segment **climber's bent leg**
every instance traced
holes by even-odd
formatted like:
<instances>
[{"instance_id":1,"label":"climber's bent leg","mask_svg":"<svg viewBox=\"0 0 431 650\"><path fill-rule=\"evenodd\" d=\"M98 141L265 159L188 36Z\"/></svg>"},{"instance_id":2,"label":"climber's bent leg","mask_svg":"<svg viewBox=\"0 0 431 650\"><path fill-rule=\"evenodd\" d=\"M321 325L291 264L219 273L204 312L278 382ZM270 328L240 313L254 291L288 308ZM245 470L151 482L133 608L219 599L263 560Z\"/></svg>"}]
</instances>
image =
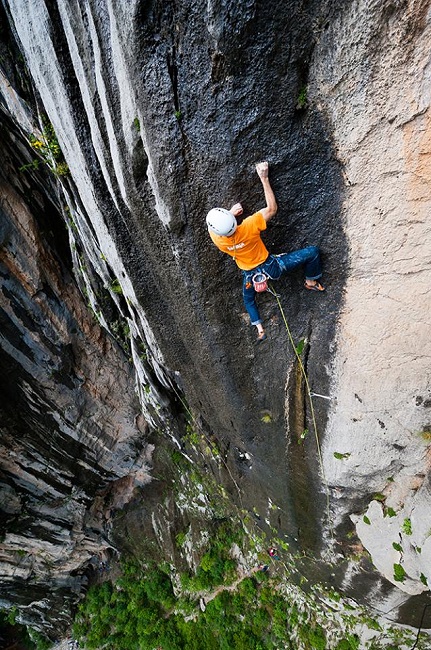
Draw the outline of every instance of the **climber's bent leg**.
<instances>
[{"instance_id":1,"label":"climber's bent leg","mask_svg":"<svg viewBox=\"0 0 431 650\"><path fill-rule=\"evenodd\" d=\"M315 246L312 246L289 253L274 256L285 273L305 264L304 272L307 280L315 280L321 277L322 275L320 256L319 249Z\"/></svg>"}]
</instances>

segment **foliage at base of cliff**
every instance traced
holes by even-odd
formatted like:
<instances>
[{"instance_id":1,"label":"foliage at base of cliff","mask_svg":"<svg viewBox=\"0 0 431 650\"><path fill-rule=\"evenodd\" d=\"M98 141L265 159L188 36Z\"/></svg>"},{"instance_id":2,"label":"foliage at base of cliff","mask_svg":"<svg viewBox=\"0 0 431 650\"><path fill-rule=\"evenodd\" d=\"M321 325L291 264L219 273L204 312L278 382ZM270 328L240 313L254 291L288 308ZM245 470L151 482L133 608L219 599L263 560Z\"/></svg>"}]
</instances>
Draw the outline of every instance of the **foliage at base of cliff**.
<instances>
[{"instance_id":1,"label":"foliage at base of cliff","mask_svg":"<svg viewBox=\"0 0 431 650\"><path fill-rule=\"evenodd\" d=\"M173 481L176 505L181 507L181 524L171 518L160 500L156 539L130 546L130 559L120 564L121 576L115 580L107 574L100 574L79 608L75 619L74 634L87 650L161 650L365 650L406 650L414 645L415 634L409 630L392 627L386 620L375 618L352 599L318 583L311 584L302 573L304 562L316 562L316 558L293 551L285 541L275 536L267 536L254 522L249 512L237 510L209 471L200 471L199 448L203 460L217 467L221 457L197 433L190 430L184 442L187 454L158 449L155 458L159 476L170 476ZM428 638L422 634L416 647L420 650L427 648ZM127 530L126 519L121 519L124 536ZM192 464L189 457L196 452L196 462ZM160 526L165 521L166 531Z\"/></svg>"},{"instance_id":2,"label":"foliage at base of cliff","mask_svg":"<svg viewBox=\"0 0 431 650\"><path fill-rule=\"evenodd\" d=\"M275 582L264 573L245 578L235 590L222 589L206 606L205 611L199 610L199 596L194 592L175 598L169 574L154 566L143 571L139 579L130 564L124 577L115 585L109 582L92 588L89 592L85 604L81 606L74 629L75 635L80 638L89 650L101 647L114 650L137 648L144 650L159 647L174 650L184 649L193 650L269 649L282 647L294 649L289 638L291 628L297 624L299 613L295 606L288 606L275 587ZM308 647L324 650L326 646L325 632L319 625L302 628L303 643ZM352 642L339 647L354 650L359 646L352 636ZM201 570L211 584L214 580L215 572Z\"/></svg>"},{"instance_id":3,"label":"foliage at base of cliff","mask_svg":"<svg viewBox=\"0 0 431 650\"><path fill-rule=\"evenodd\" d=\"M342 597L334 591L326 594L327 602L317 605L313 598L307 598L286 582L283 559L268 561L270 566L261 564L246 574L236 565L231 552L243 533L240 529L234 530L230 523L223 522L214 539L210 543L194 575L177 573L167 562L142 565L134 561L123 564L123 575L115 582L109 580L91 587L77 614L74 626L74 635L87 650L152 650L156 649L171 650L295 650L397 650L413 647L413 634L407 630L383 628L378 621L342 603ZM418 650L426 648L425 636L417 646ZM361 640L364 627L368 630L368 641Z\"/></svg>"}]
</instances>

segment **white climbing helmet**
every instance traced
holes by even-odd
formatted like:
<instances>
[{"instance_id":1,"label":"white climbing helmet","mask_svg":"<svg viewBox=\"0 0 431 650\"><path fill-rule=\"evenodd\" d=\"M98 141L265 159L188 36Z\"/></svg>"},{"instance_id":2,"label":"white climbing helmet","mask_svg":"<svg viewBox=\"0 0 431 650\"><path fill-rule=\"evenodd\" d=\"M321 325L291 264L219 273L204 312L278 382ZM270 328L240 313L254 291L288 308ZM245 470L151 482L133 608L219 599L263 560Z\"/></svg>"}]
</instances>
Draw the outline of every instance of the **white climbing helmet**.
<instances>
[{"instance_id":1,"label":"white climbing helmet","mask_svg":"<svg viewBox=\"0 0 431 650\"><path fill-rule=\"evenodd\" d=\"M214 233L220 236L231 236L236 230L237 226L237 222L233 214L227 210L222 208L215 208L210 210L206 217L206 221L209 229Z\"/></svg>"}]
</instances>

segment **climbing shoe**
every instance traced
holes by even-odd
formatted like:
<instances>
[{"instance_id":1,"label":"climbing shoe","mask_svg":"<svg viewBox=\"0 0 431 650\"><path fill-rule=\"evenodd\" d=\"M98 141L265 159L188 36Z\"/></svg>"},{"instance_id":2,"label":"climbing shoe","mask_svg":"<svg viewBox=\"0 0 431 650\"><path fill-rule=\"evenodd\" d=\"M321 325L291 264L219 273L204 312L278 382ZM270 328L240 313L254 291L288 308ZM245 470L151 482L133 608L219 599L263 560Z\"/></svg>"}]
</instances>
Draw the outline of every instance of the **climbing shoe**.
<instances>
[{"instance_id":1,"label":"climbing shoe","mask_svg":"<svg viewBox=\"0 0 431 650\"><path fill-rule=\"evenodd\" d=\"M325 291L325 289L317 280L316 283L313 285L307 285L306 281L304 284L304 287L309 290L319 292Z\"/></svg>"}]
</instances>

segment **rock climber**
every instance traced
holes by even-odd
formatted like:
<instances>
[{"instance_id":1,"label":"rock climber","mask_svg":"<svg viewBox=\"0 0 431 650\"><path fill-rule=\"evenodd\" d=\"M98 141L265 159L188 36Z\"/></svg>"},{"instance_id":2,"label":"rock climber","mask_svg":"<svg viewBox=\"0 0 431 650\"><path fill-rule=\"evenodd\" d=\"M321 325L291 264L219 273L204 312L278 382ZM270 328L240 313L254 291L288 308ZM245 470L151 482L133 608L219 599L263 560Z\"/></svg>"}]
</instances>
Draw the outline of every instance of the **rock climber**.
<instances>
[{"instance_id":1,"label":"rock climber","mask_svg":"<svg viewBox=\"0 0 431 650\"><path fill-rule=\"evenodd\" d=\"M272 547L273 548L268 549L268 553L272 559L278 560L281 558L279 558L277 549Z\"/></svg>"},{"instance_id":2,"label":"rock climber","mask_svg":"<svg viewBox=\"0 0 431 650\"><path fill-rule=\"evenodd\" d=\"M253 282L253 277L260 273L273 280L279 279L282 274L304 265L306 289L319 292L325 290L318 280L322 276L319 250L316 246L312 246L288 253L277 255L270 255L261 238L261 234L267 227L267 223L276 213L278 208L273 190L270 184L268 173L268 161L256 164L256 170L263 187L266 206L243 220L241 224L237 225L237 219L243 212L242 204L237 203L228 210L221 208L214 208L208 212L206 220L210 236L214 244L223 252L231 256L243 273L243 295L244 303L252 324L256 326L258 334L257 342L263 341L267 338L260 317L256 302L256 293Z\"/></svg>"}]
</instances>

